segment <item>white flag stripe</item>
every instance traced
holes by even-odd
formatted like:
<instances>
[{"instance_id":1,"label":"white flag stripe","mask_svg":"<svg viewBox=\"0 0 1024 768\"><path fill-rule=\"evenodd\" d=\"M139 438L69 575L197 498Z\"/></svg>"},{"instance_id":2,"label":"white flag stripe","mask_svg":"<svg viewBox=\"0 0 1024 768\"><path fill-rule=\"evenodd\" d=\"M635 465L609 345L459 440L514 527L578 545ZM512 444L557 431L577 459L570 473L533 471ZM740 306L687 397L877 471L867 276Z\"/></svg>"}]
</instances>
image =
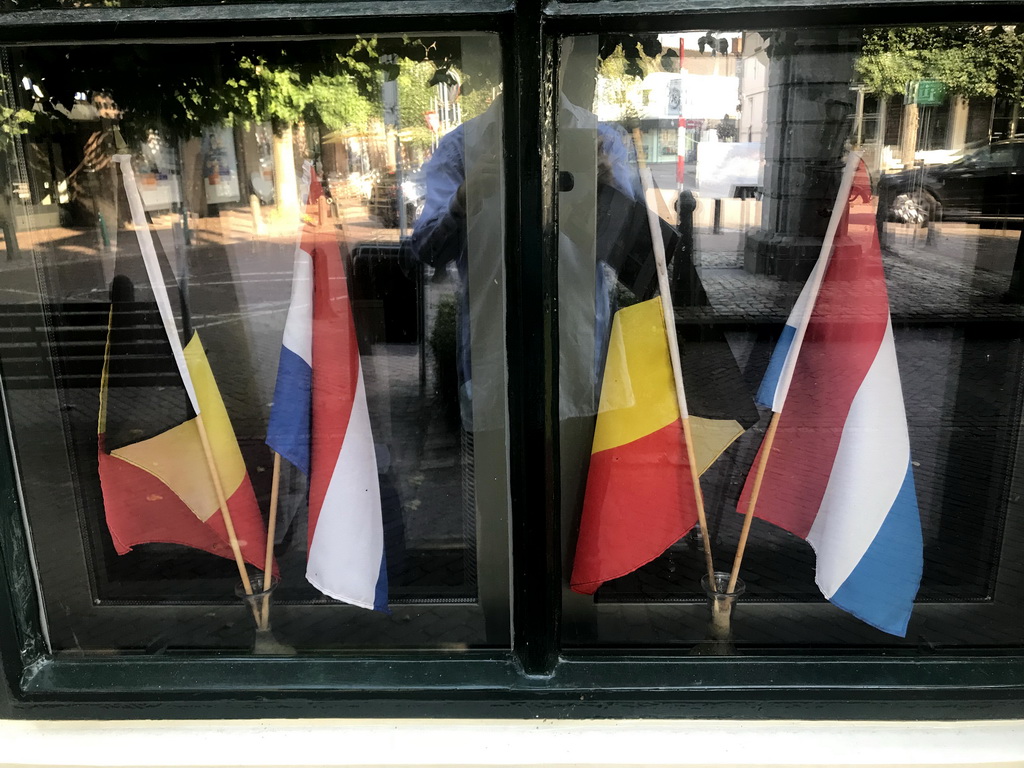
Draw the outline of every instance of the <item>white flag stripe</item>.
<instances>
[{"instance_id":1,"label":"white flag stripe","mask_svg":"<svg viewBox=\"0 0 1024 768\"><path fill-rule=\"evenodd\" d=\"M313 303L313 268L311 255L298 247L295 254L291 297L283 334L283 345L297 355L312 367L312 325Z\"/></svg>"},{"instance_id":2,"label":"white flag stripe","mask_svg":"<svg viewBox=\"0 0 1024 768\"><path fill-rule=\"evenodd\" d=\"M312 367L313 270L312 256L302 249L302 239L306 228L300 218L294 253L293 280L288 313L286 319L282 344ZM312 179L313 163L307 159L303 164L300 185L300 210L306 209Z\"/></svg>"},{"instance_id":3,"label":"white flag stripe","mask_svg":"<svg viewBox=\"0 0 1024 768\"><path fill-rule=\"evenodd\" d=\"M131 216L145 267L166 335L170 345L180 376L196 416L201 412L191 377L188 370L181 341L171 308L163 275L160 269L151 233L146 219L144 205L135 178L129 155L119 154L113 157L114 161L120 165Z\"/></svg>"},{"instance_id":4,"label":"white flag stripe","mask_svg":"<svg viewBox=\"0 0 1024 768\"><path fill-rule=\"evenodd\" d=\"M350 419L339 456L333 472L310 546L306 575L309 582L327 596L368 609L373 609L377 584L384 548L380 493L375 454L361 365Z\"/></svg>"},{"instance_id":5,"label":"white flag stripe","mask_svg":"<svg viewBox=\"0 0 1024 768\"><path fill-rule=\"evenodd\" d=\"M817 584L826 598L831 598L858 564L874 539L901 489L907 472L910 450L905 411L890 319L875 359L852 402L820 510L807 537L817 554Z\"/></svg>"},{"instance_id":6,"label":"white flag stripe","mask_svg":"<svg viewBox=\"0 0 1024 768\"><path fill-rule=\"evenodd\" d=\"M799 324L792 315L786 324L794 326L796 330L792 344L782 369L774 401L773 411L780 412L783 408L809 321L833 252L833 246L838 227L844 213L847 209L855 175L862 159L858 153L850 152L843 174L836 200L817 262L798 299L801 315Z\"/></svg>"}]
</instances>

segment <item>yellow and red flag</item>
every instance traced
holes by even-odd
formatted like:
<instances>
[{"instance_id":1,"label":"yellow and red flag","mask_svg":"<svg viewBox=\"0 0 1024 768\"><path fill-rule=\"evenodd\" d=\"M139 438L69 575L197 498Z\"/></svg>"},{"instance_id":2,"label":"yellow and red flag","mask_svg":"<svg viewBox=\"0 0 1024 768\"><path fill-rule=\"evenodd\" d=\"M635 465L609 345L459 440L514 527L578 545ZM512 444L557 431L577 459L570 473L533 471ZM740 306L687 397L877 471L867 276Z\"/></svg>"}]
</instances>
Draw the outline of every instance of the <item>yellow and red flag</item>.
<instances>
[{"instance_id":1,"label":"yellow and red flag","mask_svg":"<svg viewBox=\"0 0 1024 768\"><path fill-rule=\"evenodd\" d=\"M185 346L181 343L140 193L128 155L114 155L124 180L124 187L143 262L164 332L192 416L148 439L136 441L108 450L107 424L113 334L122 326L116 314L129 282L125 276L114 277L106 348L101 378L98 429L99 471L107 524L117 552L122 555L138 544L157 542L182 544L236 560L244 577L242 560L263 568L267 544L263 522L231 423L198 334L193 333ZM224 491L223 509L214 480L215 475ZM137 421L154 414L133 414ZM202 441L204 428L209 450ZM228 531L233 528L235 542Z\"/></svg>"},{"instance_id":2,"label":"yellow and red flag","mask_svg":"<svg viewBox=\"0 0 1024 768\"><path fill-rule=\"evenodd\" d=\"M584 594L592 594L606 581L626 575L659 556L697 523L696 505L670 359L661 299L656 298L619 310L613 320L570 588ZM732 418L703 418L691 412L690 422L697 465L701 473L743 432L744 426Z\"/></svg>"},{"instance_id":3,"label":"yellow and red flag","mask_svg":"<svg viewBox=\"0 0 1024 768\"><path fill-rule=\"evenodd\" d=\"M135 545L155 542L181 544L230 559L233 555L197 427L194 417L153 437L107 451L107 414L109 383L109 342L101 380L98 437L99 472L107 525L118 555L127 553ZM225 407L197 333L184 348L185 360L203 416L215 463L227 500L243 559L262 569L267 535L249 477Z\"/></svg>"}]
</instances>

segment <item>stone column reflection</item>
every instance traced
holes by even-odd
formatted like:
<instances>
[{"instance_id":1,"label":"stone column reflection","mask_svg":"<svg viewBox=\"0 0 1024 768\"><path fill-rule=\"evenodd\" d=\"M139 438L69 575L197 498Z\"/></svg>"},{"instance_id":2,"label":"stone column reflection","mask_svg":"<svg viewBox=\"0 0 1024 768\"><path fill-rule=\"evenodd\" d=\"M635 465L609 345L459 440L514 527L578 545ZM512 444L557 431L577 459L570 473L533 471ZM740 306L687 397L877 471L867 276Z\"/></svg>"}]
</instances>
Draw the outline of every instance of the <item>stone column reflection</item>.
<instances>
[{"instance_id":1,"label":"stone column reflection","mask_svg":"<svg viewBox=\"0 0 1024 768\"><path fill-rule=\"evenodd\" d=\"M800 30L772 33L772 54L769 65L767 120L765 128L763 202L761 227L749 233L745 247L745 267L748 272L775 275L785 280L803 280L810 272L822 243L842 171L847 140L856 103L856 94L852 89L854 59L861 47L857 33L840 30Z\"/></svg>"}]
</instances>

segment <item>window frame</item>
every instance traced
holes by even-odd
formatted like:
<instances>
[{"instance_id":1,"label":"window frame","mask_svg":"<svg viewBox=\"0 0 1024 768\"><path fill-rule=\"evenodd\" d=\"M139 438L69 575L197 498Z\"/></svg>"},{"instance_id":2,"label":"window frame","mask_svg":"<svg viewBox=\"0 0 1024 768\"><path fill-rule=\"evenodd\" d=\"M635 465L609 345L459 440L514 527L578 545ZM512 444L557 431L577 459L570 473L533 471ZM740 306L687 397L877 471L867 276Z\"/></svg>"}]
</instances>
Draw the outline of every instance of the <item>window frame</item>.
<instances>
[{"instance_id":1,"label":"window frame","mask_svg":"<svg viewBox=\"0 0 1024 768\"><path fill-rule=\"evenodd\" d=\"M440 0L332 0L314 5L281 3L117 9L0 12L0 46L224 40L267 35L266 22L274 22L274 35L291 39L328 34L479 31L499 34L505 76L507 329L513 635L511 651L357 653L287 659L265 659L224 655L181 658L125 656L67 658L47 652L6 424L0 424L0 661L5 684L0 686L0 716L22 718L376 717L691 717L841 719L983 719L1020 717L1024 703L1024 650L893 655L802 655L693 659L665 652L564 650L559 645L561 591L558 430L555 154L558 37L610 31L842 26L862 24L865 11L886 8L886 23L1024 22L1024 5L1006 2L904 1L898 9L877 0L843 0L826 5L802 0L776 0L769 10L756 0L522 0Z\"/></svg>"}]
</instances>

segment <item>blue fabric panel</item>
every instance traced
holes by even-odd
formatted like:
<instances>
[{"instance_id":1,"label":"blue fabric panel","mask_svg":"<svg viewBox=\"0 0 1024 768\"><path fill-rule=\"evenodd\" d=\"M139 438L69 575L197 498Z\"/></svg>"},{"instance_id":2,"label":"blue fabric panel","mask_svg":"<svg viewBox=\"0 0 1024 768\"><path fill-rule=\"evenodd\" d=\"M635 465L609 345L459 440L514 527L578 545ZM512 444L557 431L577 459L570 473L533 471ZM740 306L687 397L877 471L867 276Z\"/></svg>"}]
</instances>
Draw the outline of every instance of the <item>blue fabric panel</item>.
<instances>
[{"instance_id":1,"label":"blue fabric panel","mask_svg":"<svg viewBox=\"0 0 1024 768\"><path fill-rule=\"evenodd\" d=\"M783 367L795 337L796 328L787 324L783 329L763 378L755 399L756 403L764 407L773 408L775 395Z\"/></svg>"},{"instance_id":2,"label":"blue fabric panel","mask_svg":"<svg viewBox=\"0 0 1024 768\"><path fill-rule=\"evenodd\" d=\"M912 469L909 463L902 486L878 533L860 561L840 588L831 596L832 603L878 629L904 638L921 578L923 563L921 526Z\"/></svg>"},{"instance_id":3,"label":"blue fabric panel","mask_svg":"<svg viewBox=\"0 0 1024 768\"><path fill-rule=\"evenodd\" d=\"M311 419L311 389L312 369L303 359L286 347L282 347L273 401L269 420L266 444L308 475L310 468Z\"/></svg>"}]
</instances>

